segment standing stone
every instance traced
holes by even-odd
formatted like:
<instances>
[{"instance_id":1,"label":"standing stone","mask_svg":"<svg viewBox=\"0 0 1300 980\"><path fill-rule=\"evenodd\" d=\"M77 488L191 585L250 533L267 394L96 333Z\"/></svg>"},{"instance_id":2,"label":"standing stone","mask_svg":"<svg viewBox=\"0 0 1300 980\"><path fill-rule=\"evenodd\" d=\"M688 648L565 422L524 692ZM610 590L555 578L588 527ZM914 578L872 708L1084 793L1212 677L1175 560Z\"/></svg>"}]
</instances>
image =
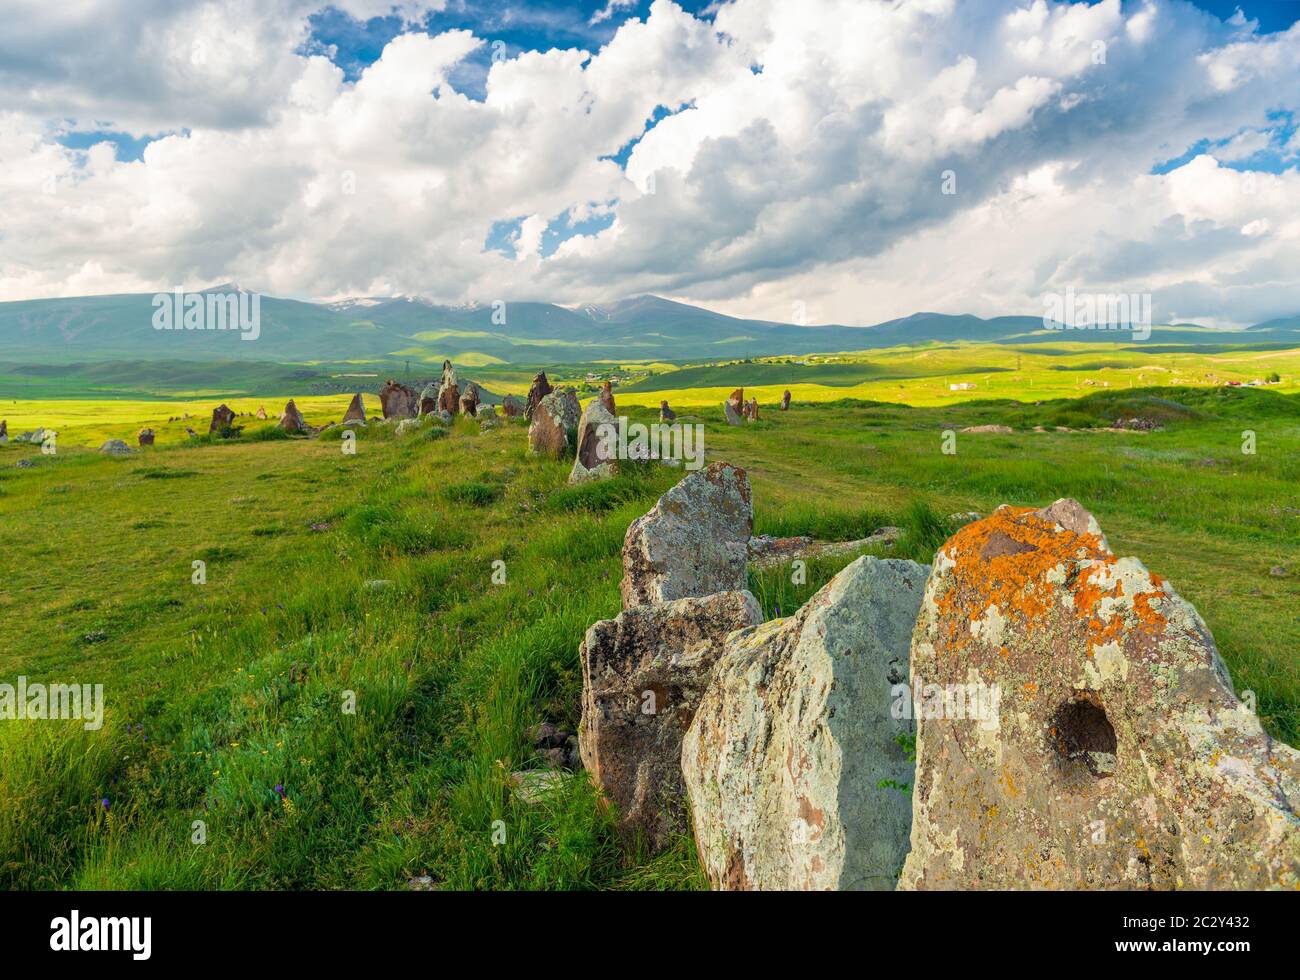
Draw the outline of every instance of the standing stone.
<instances>
[{"instance_id":1,"label":"standing stone","mask_svg":"<svg viewBox=\"0 0 1300 980\"><path fill-rule=\"evenodd\" d=\"M746 589L748 544L753 524L751 490L744 470L724 462L716 462L691 473L665 493L651 510L628 526L622 553L623 565L622 595L625 610L637 605Z\"/></svg>"},{"instance_id":2,"label":"standing stone","mask_svg":"<svg viewBox=\"0 0 1300 980\"><path fill-rule=\"evenodd\" d=\"M366 417L363 398L361 394L357 393L353 397L342 420L345 424L349 422L366 422Z\"/></svg>"},{"instance_id":3,"label":"standing stone","mask_svg":"<svg viewBox=\"0 0 1300 980\"><path fill-rule=\"evenodd\" d=\"M298 409L293 399L289 399L276 426L288 433L310 433L311 429Z\"/></svg>"},{"instance_id":4,"label":"standing stone","mask_svg":"<svg viewBox=\"0 0 1300 980\"><path fill-rule=\"evenodd\" d=\"M472 418L477 416L480 399L480 394L477 385L472 381L466 383L465 389L464 393L460 396L460 409L463 414Z\"/></svg>"},{"instance_id":5,"label":"standing stone","mask_svg":"<svg viewBox=\"0 0 1300 980\"><path fill-rule=\"evenodd\" d=\"M192 428L187 426L186 429L187 436L191 439L198 439L198 433Z\"/></svg>"},{"instance_id":6,"label":"standing stone","mask_svg":"<svg viewBox=\"0 0 1300 980\"><path fill-rule=\"evenodd\" d=\"M259 406L259 407L256 413L256 418L260 420L266 420L268 416L263 406Z\"/></svg>"},{"instance_id":7,"label":"standing stone","mask_svg":"<svg viewBox=\"0 0 1300 980\"><path fill-rule=\"evenodd\" d=\"M128 455L132 453L131 449L124 441L116 439L112 439L104 442L100 447L99 452L109 455Z\"/></svg>"},{"instance_id":8,"label":"standing stone","mask_svg":"<svg viewBox=\"0 0 1300 980\"><path fill-rule=\"evenodd\" d=\"M758 406L756 397L752 397L749 401L745 403L742 412L743 416L749 421L757 421L758 417Z\"/></svg>"},{"instance_id":9,"label":"standing stone","mask_svg":"<svg viewBox=\"0 0 1300 980\"><path fill-rule=\"evenodd\" d=\"M502 400L502 409L503 413L506 418L518 418L524 416L526 409L525 402L517 396L513 395L505 395Z\"/></svg>"},{"instance_id":10,"label":"standing stone","mask_svg":"<svg viewBox=\"0 0 1300 980\"><path fill-rule=\"evenodd\" d=\"M612 416L617 416L617 412L612 391L612 385L610 381L606 380L597 396L599 401L606 411Z\"/></svg>"},{"instance_id":11,"label":"standing stone","mask_svg":"<svg viewBox=\"0 0 1300 980\"><path fill-rule=\"evenodd\" d=\"M415 417L418 413L418 397L416 392L409 387L390 378L380 390L379 395L384 420L393 418L402 419Z\"/></svg>"},{"instance_id":12,"label":"standing stone","mask_svg":"<svg viewBox=\"0 0 1300 980\"><path fill-rule=\"evenodd\" d=\"M7 425L7 420L0 420L0 445L8 444L9 440Z\"/></svg>"},{"instance_id":13,"label":"standing stone","mask_svg":"<svg viewBox=\"0 0 1300 980\"><path fill-rule=\"evenodd\" d=\"M531 452L561 457L567 457L576 447L576 431L583 411L573 388L567 387L559 391L553 391L542 398L534 411L529 428L529 447Z\"/></svg>"},{"instance_id":14,"label":"standing stone","mask_svg":"<svg viewBox=\"0 0 1300 980\"><path fill-rule=\"evenodd\" d=\"M445 359L442 367L442 371L440 381L440 387L459 386L457 373L450 360Z\"/></svg>"},{"instance_id":15,"label":"standing stone","mask_svg":"<svg viewBox=\"0 0 1300 980\"><path fill-rule=\"evenodd\" d=\"M893 890L907 853L912 805L908 792L915 770L902 743L912 734L911 720L893 717L894 688L907 679L909 646L929 568L913 562L864 556L851 563L792 616L731 635L683 744L682 764L701 862L715 890Z\"/></svg>"},{"instance_id":16,"label":"standing stone","mask_svg":"<svg viewBox=\"0 0 1300 980\"><path fill-rule=\"evenodd\" d=\"M580 650L583 678L583 706L578 745L585 770L617 810L619 830L630 843L640 832L654 849L662 848L672 833L685 827L685 795L681 767L681 744L729 632L762 622L762 612L753 596L742 590L635 608L589 627Z\"/></svg>"},{"instance_id":17,"label":"standing stone","mask_svg":"<svg viewBox=\"0 0 1300 980\"><path fill-rule=\"evenodd\" d=\"M606 408L601 398L595 398L588 405L581 417L577 429L577 449L574 464L569 477L569 484L609 478L617 474L619 467L616 448L618 419Z\"/></svg>"},{"instance_id":18,"label":"standing stone","mask_svg":"<svg viewBox=\"0 0 1300 980\"><path fill-rule=\"evenodd\" d=\"M937 553L910 654L913 698L920 698L912 842L900 889L1247 889L1300 887L1300 753L1266 735L1257 716L1238 701L1208 629L1194 608L1135 558L1115 558L1091 515L1070 499L1041 510L1006 507L959 530ZM971 720L945 692L961 684L991 691L992 721Z\"/></svg>"},{"instance_id":19,"label":"standing stone","mask_svg":"<svg viewBox=\"0 0 1300 980\"><path fill-rule=\"evenodd\" d=\"M421 392L418 411L420 416L436 414L438 409L440 386L437 382L430 382Z\"/></svg>"},{"instance_id":20,"label":"standing stone","mask_svg":"<svg viewBox=\"0 0 1300 980\"><path fill-rule=\"evenodd\" d=\"M154 445L155 439L155 432L150 428L144 428L138 431L137 437L139 446L150 446Z\"/></svg>"},{"instance_id":21,"label":"standing stone","mask_svg":"<svg viewBox=\"0 0 1300 980\"><path fill-rule=\"evenodd\" d=\"M667 400L662 400L660 408L660 420L666 422L676 421L677 415L669 406Z\"/></svg>"},{"instance_id":22,"label":"standing stone","mask_svg":"<svg viewBox=\"0 0 1300 980\"><path fill-rule=\"evenodd\" d=\"M545 371L540 371L533 380L528 393L525 417L531 422L537 407L546 396L552 393L553 389L548 380Z\"/></svg>"},{"instance_id":23,"label":"standing stone","mask_svg":"<svg viewBox=\"0 0 1300 980\"><path fill-rule=\"evenodd\" d=\"M209 433L225 433L229 431L235 418L235 413L224 403L213 410Z\"/></svg>"},{"instance_id":24,"label":"standing stone","mask_svg":"<svg viewBox=\"0 0 1300 980\"><path fill-rule=\"evenodd\" d=\"M735 390L724 403L724 416L728 424L738 426L742 424L742 415L744 408L743 388Z\"/></svg>"},{"instance_id":25,"label":"standing stone","mask_svg":"<svg viewBox=\"0 0 1300 980\"><path fill-rule=\"evenodd\" d=\"M449 385L444 385L440 388L438 398L438 408L440 412L446 412L453 416L459 412L461 403L459 386L453 383Z\"/></svg>"},{"instance_id":26,"label":"standing stone","mask_svg":"<svg viewBox=\"0 0 1300 980\"><path fill-rule=\"evenodd\" d=\"M780 411L786 411L789 409L791 398L791 393L787 388L783 394L782 400L780 406Z\"/></svg>"}]
</instances>

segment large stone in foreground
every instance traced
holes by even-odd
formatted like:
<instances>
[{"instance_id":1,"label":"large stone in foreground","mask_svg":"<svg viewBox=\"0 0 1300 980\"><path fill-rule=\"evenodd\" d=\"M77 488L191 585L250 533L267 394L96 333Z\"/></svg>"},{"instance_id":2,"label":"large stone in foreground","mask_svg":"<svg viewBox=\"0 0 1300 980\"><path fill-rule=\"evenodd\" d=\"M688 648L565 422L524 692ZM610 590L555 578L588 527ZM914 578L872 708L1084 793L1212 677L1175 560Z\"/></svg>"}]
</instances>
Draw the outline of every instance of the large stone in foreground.
<instances>
[{"instance_id":1,"label":"large stone in foreground","mask_svg":"<svg viewBox=\"0 0 1300 980\"><path fill-rule=\"evenodd\" d=\"M580 650L583 678L583 708L578 742L584 767L617 811L620 831L629 843L640 834L653 848L662 848L673 832L685 829L685 793L681 770L681 743L729 633L762 621L760 606L749 592L735 591L627 610L612 620L599 621L589 628Z\"/></svg>"},{"instance_id":2,"label":"large stone in foreground","mask_svg":"<svg viewBox=\"0 0 1300 980\"><path fill-rule=\"evenodd\" d=\"M1249 889L1300 886L1300 753L1268 737L1256 716L1238 701L1208 629L1194 608L1136 559L1114 557L1091 516L1072 500L1039 511L1006 507L959 530L937 554L910 655L913 692L921 697L912 846L899 887L918 889ZM963 717L954 697L940 697L946 686L973 685L996 692L992 720Z\"/></svg>"},{"instance_id":3,"label":"large stone in foreground","mask_svg":"<svg viewBox=\"0 0 1300 980\"><path fill-rule=\"evenodd\" d=\"M851 563L792 616L731 635L684 742L682 762L701 862L715 890L893 890L908 848L913 770L902 741L913 730L910 719L895 717L893 687L906 681L909 646L929 568L910 561L862 557Z\"/></svg>"},{"instance_id":4,"label":"large stone in foreground","mask_svg":"<svg viewBox=\"0 0 1300 980\"><path fill-rule=\"evenodd\" d=\"M663 495L649 512L631 523L626 534L622 553L624 574L621 584L624 607L747 588L746 562L753 521L751 489L744 470L722 461L691 473Z\"/></svg>"},{"instance_id":5,"label":"large stone in foreground","mask_svg":"<svg viewBox=\"0 0 1300 980\"><path fill-rule=\"evenodd\" d=\"M533 412L528 432L530 452L563 458L573 451L576 439L576 430L582 414L581 406L573 389L568 387L558 391L554 391L542 398Z\"/></svg>"}]
</instances>

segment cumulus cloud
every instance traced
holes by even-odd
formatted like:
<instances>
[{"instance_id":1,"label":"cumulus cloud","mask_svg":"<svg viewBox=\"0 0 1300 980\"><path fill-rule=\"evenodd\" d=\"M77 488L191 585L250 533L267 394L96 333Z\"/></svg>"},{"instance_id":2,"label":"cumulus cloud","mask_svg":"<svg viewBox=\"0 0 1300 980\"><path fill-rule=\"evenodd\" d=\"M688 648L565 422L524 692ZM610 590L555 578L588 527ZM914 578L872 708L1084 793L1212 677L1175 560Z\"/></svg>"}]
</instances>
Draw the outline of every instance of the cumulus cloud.
<instances>
[{"instance_id":1,"label":"cumulus cloud","mask_svg":"<svg viewBox=\"0 0 1300 980\"><path fill-rule=\"evenodd\" d=\"M309 43L309 0L97 0L73 6L34 3L0 41L0 300L236 280L271 293L316 298L397 292L449 302L503 298L585 303L652 290L746 314L786 320L797 302L812 321L867 323L924 309L990 314L1040 311L1042 292L1063 288L1154 292L1158 314L1222 323L1248 322L1298 310L1300 175L1237 169L1289 138L1277 120L1300 103L1300 29L1260 36L1250 21L1221 22L1180 0L1075 4L1031 0L858 2L854 0L732 0L707 20L664 0L622 24L600 51L550 48L491 58L482 100L456 89L456 68L491 51L491 39L467 30L426 33L414 26L443 4L351 0L333 5L360 19L396 11L409 24L354 81ZM79 152L58 143L67 130L89 128L159 135L136 161L118 159L110 142ZM613 215L604 230L569 238L544 256L547 228L572 226L595 215ZM513 257L486 243L501 222L514 223ZM1211 149L1165 174L1151 172L1200 144Z\"/></svg>"}]
</instances>

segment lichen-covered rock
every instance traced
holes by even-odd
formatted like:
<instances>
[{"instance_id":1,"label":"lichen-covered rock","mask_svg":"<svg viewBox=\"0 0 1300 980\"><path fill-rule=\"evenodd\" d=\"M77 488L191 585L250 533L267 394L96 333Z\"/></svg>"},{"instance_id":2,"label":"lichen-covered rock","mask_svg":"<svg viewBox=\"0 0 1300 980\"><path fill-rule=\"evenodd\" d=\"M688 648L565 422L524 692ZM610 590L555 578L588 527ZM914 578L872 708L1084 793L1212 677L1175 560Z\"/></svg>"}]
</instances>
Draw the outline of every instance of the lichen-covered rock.
<instances>
[{"instance_id":1,"label":"lichen-covered rock","mask_svg":"<svg viewBox=\"0 0 1300 980\"><path fill-rule=\"evenodd\" d=\"M592 400L582 414L577 427L577 446L574 464L569 477L570 484L609 478L617 474L619 466L616 449L618 419L606 409L604 400L597 398Z\"/></svg>"},{"instance_id":2,"label":"lichen-covered rock","mask_svg":"<svg viewBox=\"0 0 1300 980\"><path fill-rule=\"evenodd\" d=\"M912 846L900 884L901 888L1186 889L1300 888L1300 752L1270 739L1254 714L1239 702L1206 625L1191 605L1135 558L1115 558L1092 517L1072 500L1039 510L1006 507L959 530L939 551L925 595L911 654L912 693L920 701ZM971 720L947 691L973 684L995 692L993 719Z\"/></svg>"},{"instance_id":3,"label":"lichen-covered rock","mask_svg":"<svg viewBox=\"0 0 1300 980\"><path fill-rule=\"evenodd\" d=\"M513 395L505 395L502 400L502 412L506 418L514 418L523 417L525 413L525 402L517 396Z\"/></svg>"},{"instance_id":4,"label":"lichen-covered rock","mask_svg":"<svg viewBox=\"0 0 1300 980\"><path fill-rule=\"evenodd\" d=\"M108 455L130 455L133 451L124 441L116 439L111 439L104 442L99 448L99 452Z\"/></svg>"},{"instance_id":5,"label":"lichen-covered rock","mask_svg":"<svg viewBox=\"0 0 1300 980\"><path fill-rule=\"evenodd\" d=\"M660 604L641 606L590 626L580 650L583 679L583 707L578 743L583 765L606 799L617 808L619 828L628 841L641 834L652 847L662 847L673 831L685 828L685 793L681 769L681 742L710 679L711 671L730 632L762 622L762 612L753 596L742 590Z\"/></svg>"},{"instance_id":6,"label":"lichen-covered rock","mask_svg":"<svg viewBox=\"0 0 1300 980\"><path fill-rule=\"evenodd\" d=\"M622 590L624 607L747 588L747 549L753 526L752 495L745 471L722 461L691 473L664 494L649 512L632 522L626 534L622 554L624 572Z\"/></svg>"},{"instance_id":7,"label":"lichen-covered rock","mask_svg":"<svg viewBox=\"0 0 1300 980\"><path fill-rule=\"evenodd\" d=\"M565 458L573 451L576 444L576 430L582 414L582 408L571 386L559 391L553 391L542 398L533 412L528 434L530 452Z\"/></svg>"},{"instance_id":8,"label":"lichen-covered rock","mask_svg":"<svg viewBox=\"0 0 1300 980\"><path fill-rule=\"evenodd\" d=\"M407 418L398 422L394 430L394 435L400 437L409 433L420 429L423 423L423 418Z\"/></svg>"},{"instance_id":9,"label":"lichen-covered rock","mask_svg":"<svg viewBox=\"0 0 1300 980\"><path fill-rule=\"evenodd\" d=\"M913 723L893 710L893 687L906 682L909 645L929 568L910 561L861 557L846 567L793 616L732 634L684 741L682 763L701 862L715 890L893 890L909 845L913 767L904 745Z\"/></svg>"},{"instance_id":10,"label":"lichen-covered rock","mask_svg":"<svg viewBox=\"0 0 1300 980\"><path fill-rule=\"evenodd\" d=\"M418 413L419 397L412 388L390 379L385 384L380 390L379 395L384 419L402 419L415 417Z\"/></svg>"},{"instance_id":11,"label":"lichen-covered rock","mask_svg":"<svg viewBox=\"0 0 1300 980\"><path fill-rule=\"evenodd\" d=\"M734 391L723 404L724 418L728 424L738 426L743 423L743 414L745 407L743 388L739 388Z\"/></svg>"},{"instance_id":12,"label":"lichen-covered rock","mask_svg":"<svg viewBox=\"0 0 1300 980\"><path fill-rule=\"evenodd\" d=\"M525 414L525 418L531 421L538 406L545 397L554 391L544 371L540 371L533 380L528 393Z\"/></svg>"},{"instance_id":13,"label":"lichen-covered rock","mask_svg":"<svg viewBox=\"0 0 1300 980\"><path fill-rule=\"evenodd\" d=\"M366 417L363 398L361 394L357 393L353 397L342 420L345 424L351 422L366 422Z\"/></svg>"}]
</instances>

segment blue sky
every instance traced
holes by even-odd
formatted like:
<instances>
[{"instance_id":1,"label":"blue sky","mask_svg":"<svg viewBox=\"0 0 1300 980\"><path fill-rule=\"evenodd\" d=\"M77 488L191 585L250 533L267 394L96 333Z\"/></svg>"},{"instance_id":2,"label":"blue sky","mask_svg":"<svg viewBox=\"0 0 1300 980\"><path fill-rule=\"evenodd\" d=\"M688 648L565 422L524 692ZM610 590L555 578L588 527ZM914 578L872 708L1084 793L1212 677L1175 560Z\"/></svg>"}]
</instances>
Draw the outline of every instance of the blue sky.
<instances>
[{"instance_id":1,"label":"blue sky","mask_svg":"<svg viewBox=\"0 0 1300 980\"><path fill-rule=\"evenodd\" d=\"M1258 322L1300 311L1300 27L1300 4L1242 0L1112 0L1066 5L1035 0L957 0L951 3L850 0L732 0L718 7L662 0L513 3L441 0L334 0L335 10L304 0L89 0L37 7L0 31L0 183L15 188L0 216L0 299L154 290L167 284L240 281L270 294L303 298L410 295L451 303L533 299L580 306L650 292L744 316L788 320L797 306L811 323L873 323L925 309L984 315L1034 311L1045 291L1152 292L1157 316L1220 325ZM505 61L488 103L484 85L495 54Z\"/></svg>"}]
</instances>

